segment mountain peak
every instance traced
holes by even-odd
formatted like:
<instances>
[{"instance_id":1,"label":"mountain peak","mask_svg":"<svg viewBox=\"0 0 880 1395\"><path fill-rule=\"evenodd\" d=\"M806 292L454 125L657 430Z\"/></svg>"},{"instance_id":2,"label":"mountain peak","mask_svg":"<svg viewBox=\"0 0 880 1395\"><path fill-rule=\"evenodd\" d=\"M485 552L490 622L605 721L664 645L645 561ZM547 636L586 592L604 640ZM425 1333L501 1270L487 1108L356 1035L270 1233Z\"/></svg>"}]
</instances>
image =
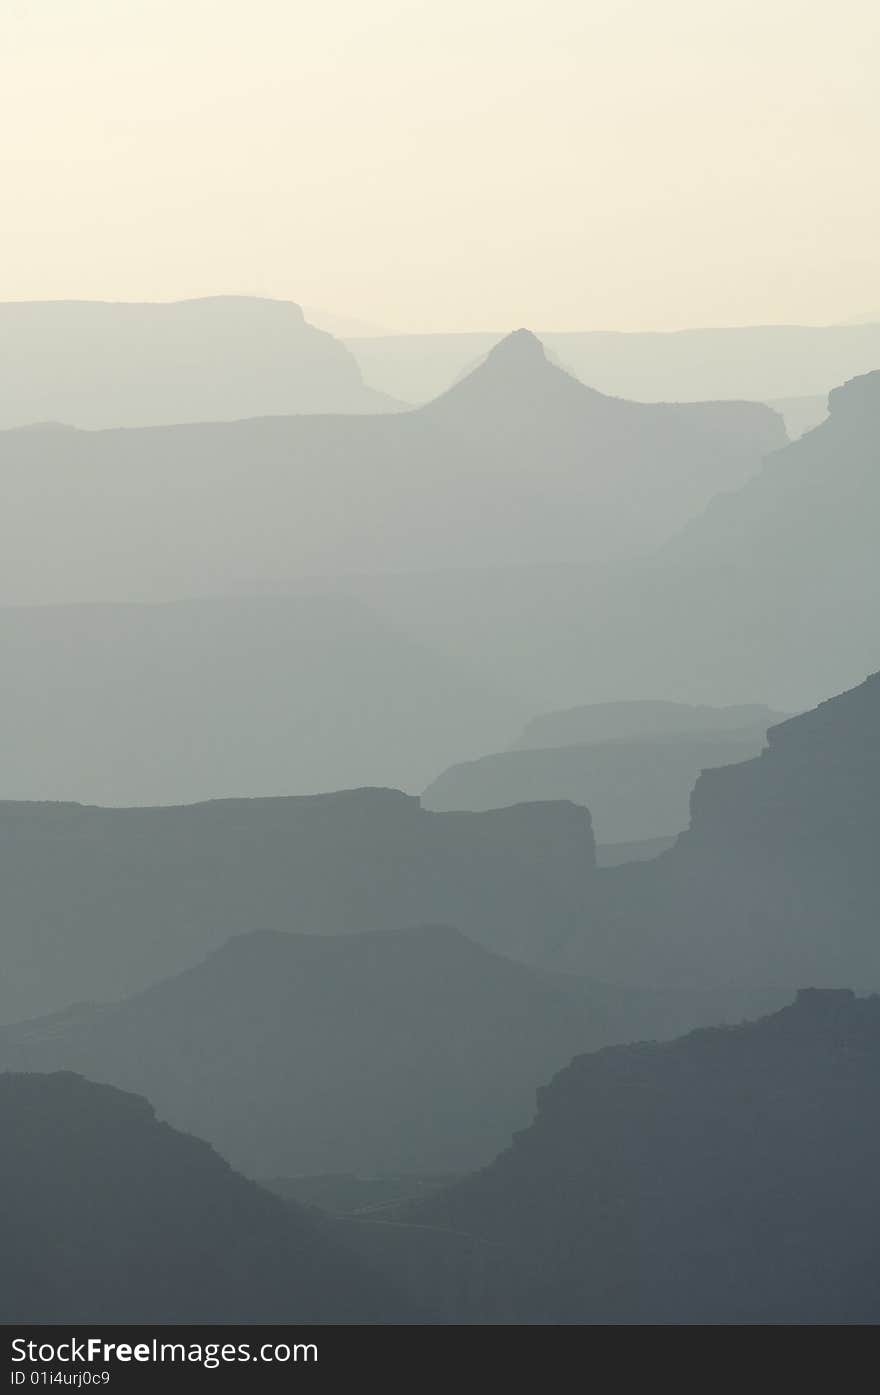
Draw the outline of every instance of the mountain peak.
<instances>
[{"instance_id":1,"label":"mountain peak","mask_svg":"<svg viewBox=\"0 0 880 1395\"><path fill-rule=\"evenodd\" d=\"M548 358L541 340L528 329L520 328L501 339L477 365L443 394L420 409L425 414L460 417L472 427L478 418L505 424L507 429L519 432L525 424L534 427L536 408L542 408L556 416L560 410L581 409L588 400L592 404L609 400L578 381Z\"/></svg>"},{"instance_id":2,"label":"mountain peak","mask_svg":"<svg viewBox=\"0 0 880 1395\"><path fill-rule=\"evenodd\" d=\"M494 346L487 356L485 363L490 364L518 365L523 364L535 365L547 362L545 349L540 339L531 331L525 328L520 328L507 335Z\"/></svg>"}]
</instances>

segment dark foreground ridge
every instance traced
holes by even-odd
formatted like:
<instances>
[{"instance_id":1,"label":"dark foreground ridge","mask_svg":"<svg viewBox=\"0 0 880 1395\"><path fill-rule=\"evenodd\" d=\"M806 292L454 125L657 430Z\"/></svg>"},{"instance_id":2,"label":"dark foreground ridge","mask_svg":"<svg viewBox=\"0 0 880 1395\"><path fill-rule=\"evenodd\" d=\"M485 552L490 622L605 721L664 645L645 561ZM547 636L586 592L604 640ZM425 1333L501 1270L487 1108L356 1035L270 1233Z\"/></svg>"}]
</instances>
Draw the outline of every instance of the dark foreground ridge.
<instances>
[{"instance_id":1,"label":"dark foreground ridge","mask_svg":"<svg viewBox=\"0 0 880 1395\"><path fill-rule=\"evenodd\" d=\"M664 1045L640 1044L579 1057L540 1092L537 1118L489 1168L408 1209L409 1221L459 1231L505 1247L520 1290L512 1308L517 1320L533 1322L791 1322L798 1323L877 1322L880 1309L880 997L857 999L850 991L805 990L794 1004L763 1020L738 1027L704 1030Z\"/></svg>"},{"instance_id":2,"label":"dark foreground ridge","mask_svg":"<svg viewBox=\"0 0 880 1395\"><path fill-rule=\"evenodd\" d=\"M284 1203L234 1172L208 1145L160 1123L144 1099L61 1072L49 1075L0 1074L0 1198L0 1321L7 1323L225 1323L390 1322L408 1319L409 1304L337 1247L305 1209Z\"/></svg>"}]
</instances>

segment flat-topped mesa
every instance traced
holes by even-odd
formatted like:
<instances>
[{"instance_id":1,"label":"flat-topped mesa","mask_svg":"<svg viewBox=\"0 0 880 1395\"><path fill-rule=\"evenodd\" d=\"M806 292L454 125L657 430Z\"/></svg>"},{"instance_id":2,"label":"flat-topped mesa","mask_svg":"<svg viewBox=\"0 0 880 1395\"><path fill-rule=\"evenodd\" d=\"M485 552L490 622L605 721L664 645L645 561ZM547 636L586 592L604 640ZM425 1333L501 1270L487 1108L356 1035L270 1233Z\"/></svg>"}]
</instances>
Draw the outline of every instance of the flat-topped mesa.
<instances>
[{"instance_id":1,"label":"flat-topped mesa","mask_svg":"<svg viewBox=\"0 0 880 1395\"><path fill-rule=\"evenodd\" d=\"M395 410L395 403L365 386L357 359L341 341L308 323L297 303L249 296L218 296L171 302L148 303L84 301L0 302L0 428L20 427L49 417L85 429L177 424L290 414L336 413L369 414Z\"/></svg>"},{"instance_id":2,"label":"flat-topped mesa","mask_svg":"<svg viewBox=\"0 0 880 1395\"><path fill-rule=\"evenodd\" d=\"M0 803L0 945L8 971L0 988L0 1021L19 1020L87 999L119 997L189 965L232 935L256 927L327 935L397 929L421 923L447 923L502 955L539 962L582 923L596 854L588 811L566 802L528 804L485 813L433 813L399 791L360 789L316 796L218 801L183 807L111 809L70 804Z\"/></svg>"}]
</instances>

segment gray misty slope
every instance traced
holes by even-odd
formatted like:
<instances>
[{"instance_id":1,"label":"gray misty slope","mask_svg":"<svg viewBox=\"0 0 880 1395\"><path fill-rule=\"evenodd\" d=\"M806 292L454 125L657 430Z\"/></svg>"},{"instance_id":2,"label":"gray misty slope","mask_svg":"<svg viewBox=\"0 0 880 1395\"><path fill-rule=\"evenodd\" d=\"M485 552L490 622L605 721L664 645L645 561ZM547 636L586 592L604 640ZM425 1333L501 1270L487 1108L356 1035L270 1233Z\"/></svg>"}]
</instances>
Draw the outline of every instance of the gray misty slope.
<instances>
[{"instance_id":1,"label":"gray misty slope","mask_svg":"<svg viewBox=\"0 0 880 1395\"><path fill-rule=\"evenodd\" d=\"M315 575L550 563L626 555L667 539L719 491L735 488L757 472L763 455L787 441L781 417L764 405L742 402L646 405L602 396L549 363L535 337L521 330L503 341L467 379L421 410L369 416L272 416L239 421L96 432L41 426L0 433L0 475L6 503L0 525L0 592L7 603L167 599L190 595L245 593Z\"/></svg>"},{"instance_id":2,"label":"gray misty slope","mask_svg":"<svg viewBox=\"0 0 880 1395\"><path fill-rule=\"evenodd\" d=\"M6 113L0 281L0 1321L13 1336L13 1385L290 1390L317 1360L335 1391L418 1389L423 1371L447 1395L475 1373L550 1394L597 1372L596 1327L679 1327L689 1356L696 1326L798 1326L880 1325L880 319L879 4L774 2L383 0L17 4L0 5L0 112ZM650 1338L625 1340L619 1383L657 1385ZM816 1382L816 1340L792 1342Z\"/></svg>"},{"instance_id":3,"label":"gray misty slope","mask_svg":"<svg viewBox=\"0 0 880 1395\"><path fill-rule=\"evenodd\" d=\"M606 396L562 371L527 330L509 335L446 392L416 411L371 399L344 350L288 314L309 372L356 408L104 431L43 424L0 432L2 585L0 633L3 781L0 833L0 1124L15 1140L0 1164L14 1219L0 1215L0 1239L26 1278L17 1288L0 1280L0 1316L22 1320L614 1322L871 1321L878 1311L873 1126L877 1007L851 993L879 988L880 676L876 664L879 372L833 390L827 419L788 445L780 415L754 402L642 403ZM364 1199L344 1217L297 1204L296 1195L339 1196L349 1187ZM202 302L174 316L279 312ZM192 378L168 372L192 403L205 383L203 359ZM84 1257L84 1206L100 1263ZM116 407L145 411L144 383ZM152 406L176 421L169 395ZM273 1178L274 1196L246 1179Z\"/></svg>"},{"instance_id":4,"label":"gray misty slope","mask_svg":"<svg viewBox=\"0 0 880 1395\"><path fill-rule=\"evenodd\" d=\"M147 605L50 606L0 609L0 651L4 675L0 691L0 744L5 798L68 799L112 805L184 803L219 797L308 794L363 785L392 785L416 792L449 761L479 754L515 733L529 707L485 678L471 675L469 664L431 650L347 595L316 594L305 596L269 596Z\"/></svg>"},{"instance_id":5,"label":"gray misty slope","mask_svg":"<svg viewBox=\"0 0 880 1395\"><path fill-rule=\"evenodd\" d=\"M764 701L783 711L800 711L856 683L877 667L880 602L880 552L876 545L876 521L880 513L880 371L847 382L831 393L829 419L806 435L769 456L760 471L739 489L724 492L662 547L625 565L527 568L406 578L358 578L361 598L404 628L417 626L421 637L477 664L482 658L495 678L546 708L651 696L694 703L731 704ZM485 634L493 635L491 658L486 653Z\"/></svg>"},{"instance_id":6,"label":"gray misty slope","mask_svg":"<svg viewBox=\"0 0 880 1395\"><path fill-rule=\"evenodd\" d=\"M535 1090L577 1053L615 1042L674 1035L693 1026L751 1016L780 1001L780 994L765 993L659 993L619 990L568 975L555 976L509 961L450 928L425 926L389 931L320 937L265 931L237 937L188 970L118 1004L102 1004L0 1030L0 1068L37 1071L66 1069L146 1095L169 1123L208 1140L236 1167L254 1177L349 1173L362 1176L457 1172L486 1164L532 1116Z\"/></svg>"},{"instance_id":7,"label":"gray misty slope","mask_svg":"<svg viewBox=\"0 0 880 1395\"><path fill-rule=\"evenodd\" d=\"M797 399L824 399L836 383L875 369L880 361L880 316L866 316L863 324L840 326L774 325L648 333L626 332L537 332L556 359L579 378L607 394L647 401L694 401L736 398L775 403L783 399L795 425L803 417ZM413 403L424 402L440 394L484 356L502 336L489 333L368 335L349 335L346 342L360 364L366 381L376 388Z\"/></svg>"}]
</instances>

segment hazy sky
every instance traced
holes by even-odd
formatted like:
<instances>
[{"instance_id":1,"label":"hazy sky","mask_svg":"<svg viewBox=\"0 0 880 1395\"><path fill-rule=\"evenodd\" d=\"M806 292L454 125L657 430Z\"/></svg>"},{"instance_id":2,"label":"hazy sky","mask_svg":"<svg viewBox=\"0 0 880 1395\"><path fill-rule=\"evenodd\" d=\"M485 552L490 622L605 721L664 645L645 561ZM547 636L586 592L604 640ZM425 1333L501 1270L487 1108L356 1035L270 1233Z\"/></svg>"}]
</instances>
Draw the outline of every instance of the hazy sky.
<instances>
[{"instance_id":1,"label":"hazy sky","mask_svg":"<svg viewBox=\"0 0 880 1395\"><path fill-rule=\"evenodd\" d=\"M0 0L0 113L3 205L0 211L0 299L55 298L164 299L215 293L272 294L395 329L628 328L781 321L826 322L880 310L880 5L870 0L488 0L27 0Z\"/></svg>"}]
</instances>

